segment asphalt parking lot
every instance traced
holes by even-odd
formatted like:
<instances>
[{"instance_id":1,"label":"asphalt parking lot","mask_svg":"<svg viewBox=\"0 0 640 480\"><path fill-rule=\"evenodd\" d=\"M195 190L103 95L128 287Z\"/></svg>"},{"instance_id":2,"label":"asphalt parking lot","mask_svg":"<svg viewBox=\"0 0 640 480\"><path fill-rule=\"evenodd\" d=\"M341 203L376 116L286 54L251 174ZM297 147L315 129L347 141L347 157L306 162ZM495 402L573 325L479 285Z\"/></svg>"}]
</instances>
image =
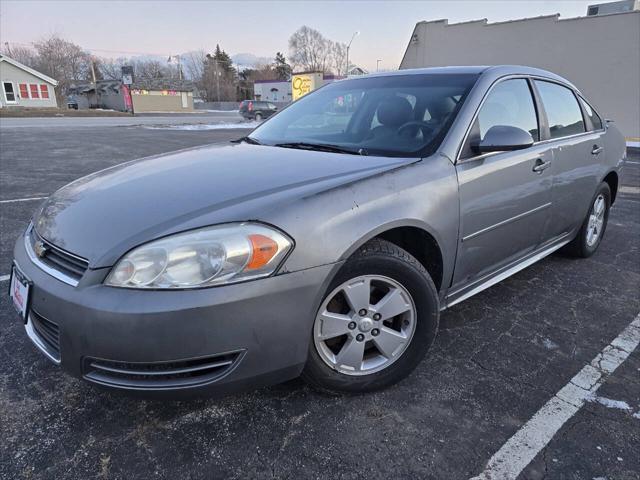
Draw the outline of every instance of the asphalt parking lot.
<instances>
[{"instance_id":1,"label":"asphalt parking lot","mask_svg":"<svg viewBox=\"0 0 640 480\"><path fill-rule=\"evenodd\" d=\"M463 479L483 473L489 460L561 389L639 316L640 308L640 152L631 150L605 238L597 254L587 260L575 260L556 254L443 313L440 333L430 355L407 380L383 392L362 396L329 396L317 393L298 380L277 386L218 399L163 403L144 401L106 392L63 374L31 345L6 295L0 296L0 479L264 478L317 479L404 478ZM0 280L9 273L13 245L41 198L82 175L138 157L209 143L221 144L245 134L247 130L186 131L151 129L137 125L57 126L24 123L21 127L3 124L0 130ZM520 479L640 479L640 351L636 348L576 414L571 416L520 475ZM9 288L5 277L0 288Z\"/></svg>"}]
</instances>

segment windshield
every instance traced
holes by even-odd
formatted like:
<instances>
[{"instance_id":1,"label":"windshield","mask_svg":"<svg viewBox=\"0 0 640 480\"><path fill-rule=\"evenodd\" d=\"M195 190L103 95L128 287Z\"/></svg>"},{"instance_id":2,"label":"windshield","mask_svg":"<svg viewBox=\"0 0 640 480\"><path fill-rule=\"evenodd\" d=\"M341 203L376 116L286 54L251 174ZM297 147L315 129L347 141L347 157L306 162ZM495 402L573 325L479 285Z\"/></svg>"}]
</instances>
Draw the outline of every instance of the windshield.
<instances>
[{"instance_id":1,"label":"windshield","mask_svg":"<svg viewBox=\"0 0 640 480\"><path fill-rule=\"evenodd\" d=\"M429 155L437 149L478 75L474 74L411 74L352 79L335 82L303 97L253 131L250 137L265 145L290 146L303 143L306 147L316 145L328 145L335 148L331 151L351 151L365 154L387 156L418 157Z\"/></svg>"}]
</instances>

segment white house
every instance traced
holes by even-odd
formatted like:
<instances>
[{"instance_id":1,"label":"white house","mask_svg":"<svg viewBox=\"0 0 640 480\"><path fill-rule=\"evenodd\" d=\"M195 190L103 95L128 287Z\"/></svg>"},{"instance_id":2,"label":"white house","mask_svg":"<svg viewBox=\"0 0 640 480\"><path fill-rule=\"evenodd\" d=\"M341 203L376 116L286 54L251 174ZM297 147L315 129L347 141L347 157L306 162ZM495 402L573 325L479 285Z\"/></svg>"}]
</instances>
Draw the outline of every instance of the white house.
<instances>
[{"instance_id":1,"label":"white house","mask_svg":"<svg viewBox=\"0 0 640 480\"><path fill-rule=\"evenodd\" d=\"M290 102L292 99L292 89L290 81L274 80L256 80L254 83L254 96L255 100L282 102Z\"/></svg>"},{"instance_id":2,"label":"white house","mask_svg":"<svg viewBox=\"0 0 640 480\"><path fill-rule=\"evenodd\" d=\"M17 106L24 107L57 107L56 97L54 89L58 82L51 78L4 55L0 55L0 78L1 86L0 91L0 108Z\"/></svg>"}]
</instances>

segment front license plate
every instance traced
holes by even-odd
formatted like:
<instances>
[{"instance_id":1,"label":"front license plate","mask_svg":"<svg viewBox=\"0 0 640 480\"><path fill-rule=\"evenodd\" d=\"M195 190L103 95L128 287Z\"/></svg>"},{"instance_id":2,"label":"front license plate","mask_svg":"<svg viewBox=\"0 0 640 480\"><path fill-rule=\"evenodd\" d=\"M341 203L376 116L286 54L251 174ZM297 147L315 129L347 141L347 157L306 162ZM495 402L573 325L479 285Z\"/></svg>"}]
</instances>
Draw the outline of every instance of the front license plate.
<instances>
[{"instance_id":1,"label":"front license plate","mask_svg":"<svg viewBox=\"0 0 640 480\"><path fill-rule=\"evenodd\" d=\"M22 319L26 322L29 305L29 298L31 287L31 281L22 273L15 263L12 267L10 286L10 295L13 305L20 315Z\"/></svg>"}]
</instances>

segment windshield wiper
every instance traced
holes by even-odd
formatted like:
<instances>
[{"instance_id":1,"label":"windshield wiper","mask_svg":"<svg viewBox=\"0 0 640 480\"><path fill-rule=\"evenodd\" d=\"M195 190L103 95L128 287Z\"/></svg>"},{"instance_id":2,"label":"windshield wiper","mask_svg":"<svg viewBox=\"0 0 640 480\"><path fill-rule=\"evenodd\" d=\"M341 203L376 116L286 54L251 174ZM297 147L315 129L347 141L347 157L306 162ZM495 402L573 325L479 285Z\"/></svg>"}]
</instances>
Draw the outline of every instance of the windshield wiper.
<instances>
[{"instance_id":1,"label":"windshield wiper","mask_svg":"<svg viewBox=\"0 0 640 480\"><path fill-rule=\"evenodd\" d=\"M241 143L243 142L254 145L262 145L259 141L249 136L245 136L238 139L232 140L231 139L231 143Z\"/></svg>"},{"instance_id":2,"label":"windshield wiper","mask_svg":"<svg viewBox=\"0 0 640 480\"><path fill-rule=\"evenodd\" d=\"M328 144L319 144L303 142L291 142L287 143L280 143L273 145L277 147L299 149L305 150L320 151L335 153L343 153L355 155L366 155L368 154L366 150L362 148L357 149L353 149L336 145Z\"/></svg>"}]
</instances>

